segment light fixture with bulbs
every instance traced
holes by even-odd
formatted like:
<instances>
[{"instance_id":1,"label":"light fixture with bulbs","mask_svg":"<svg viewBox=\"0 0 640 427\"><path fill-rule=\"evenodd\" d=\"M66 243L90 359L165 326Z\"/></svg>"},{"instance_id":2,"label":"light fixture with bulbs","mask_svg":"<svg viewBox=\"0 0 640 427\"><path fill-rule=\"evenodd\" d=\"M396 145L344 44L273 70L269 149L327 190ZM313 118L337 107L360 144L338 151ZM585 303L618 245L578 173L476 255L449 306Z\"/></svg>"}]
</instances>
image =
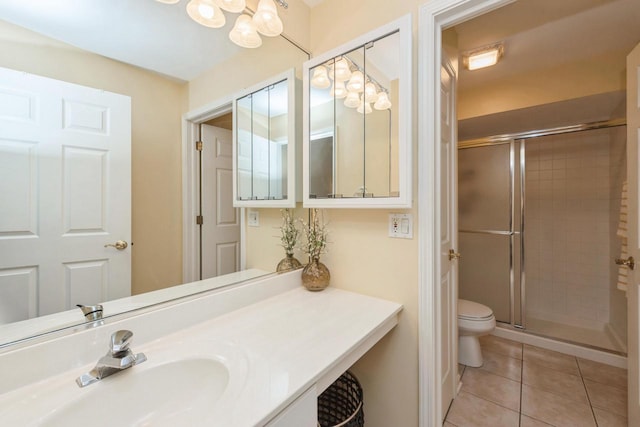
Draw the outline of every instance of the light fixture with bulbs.
<instances>
[{"instance_id":1,"label":"light fixture with bulbs","mask_svg":"<svg viewBox=\"0 0 640 427\"><path fill-rule=\"evenodd\" d=\"M359 113L366 114L372 113L373 109L380 110L389 110L392 105L388 96L388 90L367 74L351 60L346 56L341 56L330 60L313 68L310 80L311 86L317 89L326 89L330 87L330 97L337 99L344 99L344 105L349 108L356 108Z\"/></svg>"},{"instance_id":2,"label":"light fixture with bulbs","mask_svg":"<svg viewBox=\"0 0 640 427\"><path fill-rule=\"evenodd\" d=\"M465 68L471 71L495 65L501 59L504 54L504 46L502 42L479 48L463 53L463 64Z\"/></svg>"},{"instance_id":3,"label":"light fixture with bulbs","mask_svg":"<svg viewBox=\"0 0 640 427\"><path fill-rule=\"evenodd\" d=\"M242 13L236 19L235 24L229 35L230 40L241 47L254 48L261 46L262 42L260 35L271 37L279 36L283 30L283 24L277 12L277 4L286 9L289 4L284 0L259 0L258 5L255 11L246 6L246 0L189 0L186 6L187 13L194 21L204 26L212 28L219 28L225 26L226 18L223 11L231 13ZM167 4L176 4L181 0L155 0Z\"/></svg>"}]
</instances>

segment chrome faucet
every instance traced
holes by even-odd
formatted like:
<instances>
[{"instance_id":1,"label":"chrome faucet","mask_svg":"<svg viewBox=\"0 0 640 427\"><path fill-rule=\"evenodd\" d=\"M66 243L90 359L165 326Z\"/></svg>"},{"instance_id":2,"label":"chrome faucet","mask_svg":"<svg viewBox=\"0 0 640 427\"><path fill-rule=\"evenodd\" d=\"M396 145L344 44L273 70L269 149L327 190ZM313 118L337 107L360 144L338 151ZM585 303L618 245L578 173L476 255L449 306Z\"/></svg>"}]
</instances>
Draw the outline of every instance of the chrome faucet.
<instances>
[{"instance_id":1,"label":"chrome faucet","mask_svg":"<svg viewBox=\"0 0 640 427\"><path fill-rule=\"evenodd\" d=\"M103 306L99 305L85 306L81 304L75 305L80 308L87 321L96 321L102 319L103 315Z\"/></svg>"},{"instance_id":2,"label":"chrome faucet","mask_svg":"<svg viewBox=\"0 0 640 427\"><path fill-rule=\"evenodd\" d=\"M129 347L133 332L126 330L120 330L112 333L109 345L109 350L106 355L99 359L96 365L91 371L80 376L75 380L79 387L84 387L114 374L148 360L143 353L134 354Z\"/></svg>"}]
</instances>

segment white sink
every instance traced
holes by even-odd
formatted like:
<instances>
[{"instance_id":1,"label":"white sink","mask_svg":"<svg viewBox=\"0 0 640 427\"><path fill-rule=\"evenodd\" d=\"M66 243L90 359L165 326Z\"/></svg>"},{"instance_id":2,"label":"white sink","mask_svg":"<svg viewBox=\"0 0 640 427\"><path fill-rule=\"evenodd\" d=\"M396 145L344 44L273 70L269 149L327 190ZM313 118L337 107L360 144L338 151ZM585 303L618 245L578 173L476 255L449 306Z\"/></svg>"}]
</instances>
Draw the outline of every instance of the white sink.
<instances>
[{"instance_id":1,"label":"white sink","mask_svg":"<svg viewBox=\"0 0 640 427\"><path fill-rule=\"evenodd\" d=\"M216 359L200 357L178 360L145 368L146 362L128 369L81 389L78 397L48 415L40 425L50 427L67 426L160 426L197 425L207 418L212 406L223 394L229 383L229 372L226 366Z\"/></svg>"}]
</instances>

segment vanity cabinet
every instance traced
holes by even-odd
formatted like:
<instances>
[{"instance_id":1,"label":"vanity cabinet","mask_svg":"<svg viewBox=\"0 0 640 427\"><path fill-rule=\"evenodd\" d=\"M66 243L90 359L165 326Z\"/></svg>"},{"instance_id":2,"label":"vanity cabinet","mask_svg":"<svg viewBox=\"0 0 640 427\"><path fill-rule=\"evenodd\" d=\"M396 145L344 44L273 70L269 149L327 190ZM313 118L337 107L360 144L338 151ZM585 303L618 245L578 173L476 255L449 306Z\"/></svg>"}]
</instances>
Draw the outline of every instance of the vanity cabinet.
<instances>
[{"instance_id":1,"label":"vanity cabinet","mask_svg":"<svg viewBox=\"0 0 640 427\"><path fill-rule=\"evenodd\" d=\"M410 208L412 203L412 139L411 118L412 114L411 15L407 16L377 29L331 51L307 61L303 66L303 180L304 206L311 208Z\"/></svg>"},{"instance_id":2,"label":"vanity cabinet","mask_svg":"<svg viewBox=\"0 0 640 427\"><path fill-rule=\"evenodd\" d=\"M277 207L282 208L293 207L301 199L300 180L300 151L297 146L301 140L301 115L299 111L301 103L296 101L300 94L300 82L295 77L295 73L293 69L249 88L236 96L233 105L234 130L233 153L233 191L234 207Z\"/></svg>"},{"instance_id":3,"label":"vanity cabinet","mask_svg":"<svg viewBox=\"0 0 640 427\"><path fill-rule=\"evenodd\" d=\"M292 403L288 406L266 425L266 427L317 427L317 400L316 387L314 386L305 392Z\"/></svg>"}]
</instances>

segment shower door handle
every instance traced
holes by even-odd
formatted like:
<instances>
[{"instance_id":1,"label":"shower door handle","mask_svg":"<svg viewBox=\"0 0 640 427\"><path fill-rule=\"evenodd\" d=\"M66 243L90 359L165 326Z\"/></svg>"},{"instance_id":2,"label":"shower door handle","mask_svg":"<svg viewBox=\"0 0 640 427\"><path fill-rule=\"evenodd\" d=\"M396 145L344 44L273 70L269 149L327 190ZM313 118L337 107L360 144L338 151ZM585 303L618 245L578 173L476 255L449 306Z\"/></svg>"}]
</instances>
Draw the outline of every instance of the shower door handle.
<instances>
[{"instance_id":1,"label":"shower door handle","mask_svg":"<svg viewBox=\"0 0 640 427\"><path fill-rule=\"evenodd\" d=\"M635 266L635 261L633 257L631 255L630 257L626 259L616 258L614 262L618 265L625 266L629 267L633 271Z\"/></svg>"}]
</instances>

